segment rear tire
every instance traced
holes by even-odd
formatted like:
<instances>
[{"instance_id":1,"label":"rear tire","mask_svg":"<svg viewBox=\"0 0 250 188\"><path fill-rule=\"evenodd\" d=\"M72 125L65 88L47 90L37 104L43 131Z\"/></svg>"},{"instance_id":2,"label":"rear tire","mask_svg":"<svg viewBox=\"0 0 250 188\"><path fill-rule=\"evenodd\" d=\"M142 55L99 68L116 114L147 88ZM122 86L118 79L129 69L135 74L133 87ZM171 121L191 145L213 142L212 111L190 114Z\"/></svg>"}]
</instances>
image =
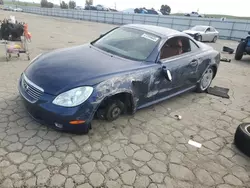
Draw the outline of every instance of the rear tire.
<instances>
[{"instance_id":1,"label":"rear tire","mask_svg":"<svg viewBox=\"0 0 250 188\"><path fill-rule=\"evenodd\" d=\"M216 35L215 37L214 37L212 42L215 43L216 43L217 39L218 39Z\"/></svg>"},{"instance_id":2,"label":"rear tire","mask_svg":"<svg viewBox=\"0 0 250 188\"><path fill-rule=\"evenodd\" d=\"M245 44L246 43L243 42L239 43L239 45L237 47L235 54L235 60L241 60L243 56L245 49Z\"/></svg>"},{"instance_id":3,"label":"rear tire","mask_svg":"<svg viewBox=\"0 0 250 188\"><path fill-rule=\"evenodd\" d=\"M215 73L215 71L213 67L209 67L204 73L202 77L200 82L198 83L197 87L196 92L201 93L206 92L207 90L210 86L214 77Z\"/></svg>"}]
</instances>

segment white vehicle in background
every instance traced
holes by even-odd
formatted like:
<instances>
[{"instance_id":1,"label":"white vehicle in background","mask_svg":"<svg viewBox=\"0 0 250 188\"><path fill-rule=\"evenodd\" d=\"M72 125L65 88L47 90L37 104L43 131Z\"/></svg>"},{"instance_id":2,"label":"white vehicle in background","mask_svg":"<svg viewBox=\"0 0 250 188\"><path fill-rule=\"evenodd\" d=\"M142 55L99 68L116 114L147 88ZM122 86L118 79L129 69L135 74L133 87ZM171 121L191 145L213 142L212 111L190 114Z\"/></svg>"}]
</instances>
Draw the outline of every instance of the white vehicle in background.
<instances>
[{"instance_id":1,"label":"white vehicle in background","mask_svg":"<svg viewBox=\"0 0 250 188\"><path fill-rule=\"evenodd\" d=\"M134 14L135 13L134 9L135 10L134 8L130 8L126 9L122 11L121 12L129 14Z\"/></svg>"},{"instance_id":2,"label":"white vehicle in background","mask_svg":"<svg viewBox=\"0 0 250 188\"><path fill-rule=\"evenodd\" d=\"M210 26L198 25L193 27L188 30L184 30L183 32L191 36L197 40L202 42L205 41L212 42L216 42L219 36L219 33L214 27Z\"/></svg>"},{"instance_id":3,"label":"white vehicle in background","mask_svg":"<svg viewBox=\"0 0 250 188\"><path fill-rule=\"evenodd\" d=\"M200 14L197 12L193 12L185 14L185 16L194 17L204 17L204 15Z\"/></svg>"},{"instance_id":4,"label":"white vehicle in background","mask_svg":"<svg viewBox=\"0 0 250 188\"><path fill-rule=\"evenodd\" d=\"M14 8L14 11L17 12L23 12L23 9L19 8Z\"/></svg>"},{"instance_id":5,"label":"white vehicle in background","mask_svg":"<svg viewBox=\"0 0 250 188\"><path fill-rule=\"evenodd\" d=\"M110 10L106 7L102 5L96 5L96 9L99 11L107 11Z\"/></svg>"},{"instance_id":6,"label":"white vehicle in background","mask_svg":"<svg viewBox=\"0 0 250 188\"><path fill-rule=\"evenodd\" d=\"M75 9L78 10L84 10L85 8L81 6L76 6Z\"/></svg>"}]
</instances>

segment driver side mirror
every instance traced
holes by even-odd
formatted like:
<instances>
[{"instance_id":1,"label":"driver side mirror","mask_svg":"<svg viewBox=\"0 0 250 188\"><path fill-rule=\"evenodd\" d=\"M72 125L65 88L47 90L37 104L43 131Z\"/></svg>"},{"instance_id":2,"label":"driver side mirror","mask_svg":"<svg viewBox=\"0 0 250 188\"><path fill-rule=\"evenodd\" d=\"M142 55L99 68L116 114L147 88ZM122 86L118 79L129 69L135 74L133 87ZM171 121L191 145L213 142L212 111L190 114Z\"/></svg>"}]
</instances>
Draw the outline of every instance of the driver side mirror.
<instances>
[{"instance_id":1,"label":"driver side mirror","mask_svg":"<svg viewBox=\"0 0 250 188\"><path fill-rule=\"evenodd\" d=\"M170 70L165 67L167 66L163 66L162 69L162 73L163 71L164 76L168 81L172 82L172 76Z\"/></svg>"},{"instance_id":2,"label":"driver side mirror","mask_svg":"<svg viewBox=\"0 0 250 188\"><path fill-rule=\"evenodd\" d=\"M99 35L101 36L99 38L103 37L105 34L103 33Z\"/></svg>"}]
</instances>

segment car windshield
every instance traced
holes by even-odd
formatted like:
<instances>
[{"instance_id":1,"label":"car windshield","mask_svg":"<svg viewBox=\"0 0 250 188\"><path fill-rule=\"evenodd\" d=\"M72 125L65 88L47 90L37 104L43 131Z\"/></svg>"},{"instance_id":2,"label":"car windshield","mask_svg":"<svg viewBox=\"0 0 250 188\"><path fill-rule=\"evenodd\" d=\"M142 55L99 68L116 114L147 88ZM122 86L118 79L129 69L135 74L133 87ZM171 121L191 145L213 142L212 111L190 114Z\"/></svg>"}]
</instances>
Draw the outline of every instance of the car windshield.
<instances>
[{"instance_id":1,"label":"car windshield","mask_svg":"<svg viewBox=\"0 0 250 188\"><path fill-rule=\"evenodd\" d=\"M194 26L196 27L192 27L191 30L196 31L205 31L207 27L205 26Z\"/></svg>"},{"instance_id":2,"label":"car windshield","mask_svg":"<svg viewBox=\"0 0 250 188\"><path fill-rule=\"evenodd\" d=\"M91 44L95 46L96 47L108 52L125 58L134 60L139 61L143 61L147 59L159 42L160 41L160 37L150 33L135 29L122 27L114 30L109 33Z\"/></svg>"}]
</instances>

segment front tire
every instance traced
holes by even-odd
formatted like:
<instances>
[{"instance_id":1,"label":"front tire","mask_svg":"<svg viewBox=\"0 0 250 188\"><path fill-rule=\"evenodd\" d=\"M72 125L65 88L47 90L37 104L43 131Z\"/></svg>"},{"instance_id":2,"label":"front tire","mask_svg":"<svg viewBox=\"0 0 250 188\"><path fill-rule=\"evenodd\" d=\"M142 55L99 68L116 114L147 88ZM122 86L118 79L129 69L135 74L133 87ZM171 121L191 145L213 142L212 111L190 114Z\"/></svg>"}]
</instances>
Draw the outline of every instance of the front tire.
<instances>
[{"instance_id":1,"label":"front tire","mask_svg":"<svg viewBox=\"0 0 250 188\"><path fill-rule=\"evenodd\" d=\"M108 104L105 111L105 119L108 121L113 121L119 118L122 113L123 113L124 109L124 103L118 100L111 100Z\"/></svg>"},{"instance_id":2,"label":"front tire","mask_svg":"<svg viewBox=\"0 0 250 188\"><path fill-rule=\"evenodd\" d=\"M245 47L245 43L243 42L239 43L239 44L236 50L235 55L235 60L241 60L243 56Z\"/></svg>"},{"instance_id":3,"label":"front tire","mask_svg":"<svg viewBox=\"0 0 250 188\"><path fill-rule=\"evenodd\" d=\"M197 90L195 90L199 93L206 92L207 90L210 86L214 77L215 72L213 68L211 67L207 69L203 75L199 83L198 82Z\"/></svg>"}]
</instances>

